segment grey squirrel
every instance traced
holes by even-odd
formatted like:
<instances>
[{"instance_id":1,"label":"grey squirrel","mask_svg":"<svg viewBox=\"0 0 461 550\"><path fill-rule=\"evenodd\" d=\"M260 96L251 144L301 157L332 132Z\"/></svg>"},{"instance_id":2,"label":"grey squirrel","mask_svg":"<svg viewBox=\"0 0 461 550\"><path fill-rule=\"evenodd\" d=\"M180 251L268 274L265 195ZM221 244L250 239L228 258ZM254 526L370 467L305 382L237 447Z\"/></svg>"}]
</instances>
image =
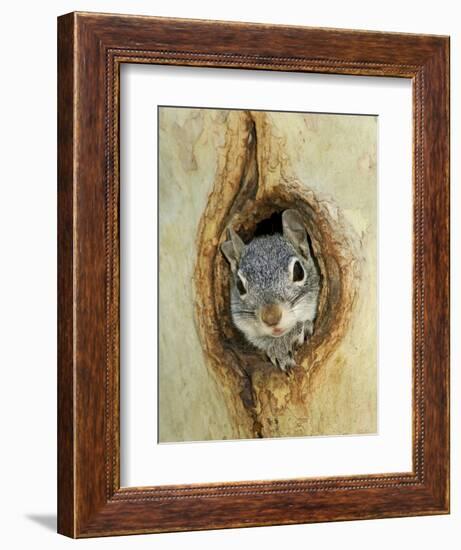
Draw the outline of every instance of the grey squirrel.
<instances>
[{"instance_id":1,"label":"grey squirrel","mask_svg":"<svg viewBox=\"0 0 461 550\"><path fill-rule=\"evenodd\" d=\"M232 321L252 345L265 352L271 362L285 372L295 365L293 350L313 334L320 292L320 274L310 251L308 239L300 214L295 210L284 210L282 217L283 234L265 235L254 238L246 245L232 228L228 229L229 239L221 245L221 249L231 268L230 301Z\"/></svg>"}]
</instances>

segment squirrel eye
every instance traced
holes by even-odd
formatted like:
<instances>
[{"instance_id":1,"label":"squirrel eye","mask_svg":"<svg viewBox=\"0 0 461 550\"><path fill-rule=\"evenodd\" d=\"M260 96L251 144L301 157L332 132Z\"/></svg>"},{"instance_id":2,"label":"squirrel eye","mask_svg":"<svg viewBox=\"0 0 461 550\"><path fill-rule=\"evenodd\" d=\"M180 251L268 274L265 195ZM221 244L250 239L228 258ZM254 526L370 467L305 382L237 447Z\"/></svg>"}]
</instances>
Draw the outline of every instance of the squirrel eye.
<instances>
[{"instance_id":1,"label":"squirrel eye","mask_svg":"<svg viewBox=\"0 0 461 550\"><path fill-rule=\"evenodd\" d=\"M294 265L293 266L293 281L296 282L302 281L304 278L304 271L299 261L295 261Z\"/></svg>"},{"instance_id":2,"label":"squirrel eye","mask_svg":"<svg viewBox=\"0 0 461 550\"><path fill-rule=\"evenodd\" d=\"M245 295L247 291L239 275L237 275L237 279L236 284L238 290L241 296Z\"/></svg>"}]
</instances>

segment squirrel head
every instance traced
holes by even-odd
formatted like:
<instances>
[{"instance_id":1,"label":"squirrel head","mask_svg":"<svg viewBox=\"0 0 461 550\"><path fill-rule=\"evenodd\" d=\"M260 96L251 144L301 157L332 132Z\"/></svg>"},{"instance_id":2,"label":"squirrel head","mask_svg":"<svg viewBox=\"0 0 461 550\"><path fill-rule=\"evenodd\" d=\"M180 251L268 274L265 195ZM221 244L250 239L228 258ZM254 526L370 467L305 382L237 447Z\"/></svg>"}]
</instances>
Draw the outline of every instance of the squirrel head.
<instances>
[{"instance_id":1,"label":"squirrel head","mask_svg":"<svg viewBox=\"0 0 461 550\"><path fill-rule=\"evenodd\" d=\"M300 215L296 210L285 210L282 215L283 234L256 237L246 245L232 228L228 229L229 239L221 245L221 249L231 267L231 311L234 324L250 339L269 336L275 338L283 336L299 323L313 320L316 314L319 290L319 274L311 254L307 234Z\"/></svg>"}]
</instances>

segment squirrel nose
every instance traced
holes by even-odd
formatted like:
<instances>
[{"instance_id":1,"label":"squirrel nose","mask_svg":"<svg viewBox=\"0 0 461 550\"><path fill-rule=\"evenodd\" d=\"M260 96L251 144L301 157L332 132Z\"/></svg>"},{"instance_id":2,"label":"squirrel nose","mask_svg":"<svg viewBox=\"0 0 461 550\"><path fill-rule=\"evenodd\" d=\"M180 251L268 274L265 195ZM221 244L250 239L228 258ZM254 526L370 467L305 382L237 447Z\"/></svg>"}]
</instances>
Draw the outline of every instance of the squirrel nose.
<instances>
[{"instance_id":1,"label":"squirrel nose","mask_svg":"<svg viewBox=\"0 0 461 550\"><path fill-rule=\"evenodd\" d=\"M267 325L271 327L276 326L279 322L282 316L282 310L279 305L275 304L269 304L271 305L266 305L261 308L261 318L263 322Z\"/></svg>"}]
</instances>

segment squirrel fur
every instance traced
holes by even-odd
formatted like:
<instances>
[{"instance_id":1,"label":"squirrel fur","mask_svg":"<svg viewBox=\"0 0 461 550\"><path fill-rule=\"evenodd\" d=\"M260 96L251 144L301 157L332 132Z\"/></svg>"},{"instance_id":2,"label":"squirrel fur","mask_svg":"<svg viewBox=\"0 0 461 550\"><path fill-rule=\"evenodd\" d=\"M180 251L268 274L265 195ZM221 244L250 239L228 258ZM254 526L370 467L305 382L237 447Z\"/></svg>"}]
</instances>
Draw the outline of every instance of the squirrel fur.
<instances>
[{"instance_id":1,"label":"squirrel fur","mask_svg":"<svg viewBox=\"0 0 461 550\"><path fill-rule=\"evenodd\" d=\"M246 245L233 229L229 228L229 239L221 245L221 249L231 268L230 306L233 323L253 346L265 352L271 362L285 372L296 365L293 356L294 348L301 345L313 334L320 292L320 273L311 253L306 230L303 225L301 215L295 210L290 209L284 211L282 215L283 234L265 235L254 238Z\"/></svg>"}]
</instances>

